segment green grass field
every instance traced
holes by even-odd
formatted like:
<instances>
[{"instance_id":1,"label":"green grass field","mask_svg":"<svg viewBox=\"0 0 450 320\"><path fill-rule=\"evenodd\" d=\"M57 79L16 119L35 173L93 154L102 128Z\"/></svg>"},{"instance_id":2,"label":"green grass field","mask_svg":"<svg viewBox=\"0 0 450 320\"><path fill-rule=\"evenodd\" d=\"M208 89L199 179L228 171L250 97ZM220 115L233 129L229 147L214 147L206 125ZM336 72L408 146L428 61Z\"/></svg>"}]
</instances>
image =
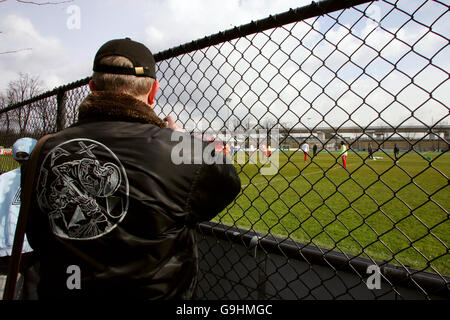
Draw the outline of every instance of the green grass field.
<instances>
[{"instance_id":1,"label":"green grass field","mask_svg":"<svg viewBox=\"0 0 450 320\"><path fill-rule=\"evenodd\" d=\"M279 158L280 172L272 176L261 175L257 164L235 164L242 182L242 191L234 202L225 210L214 221L280 237L377 260L385 260L391 263L407 265L416 269L450 275L450 256L447 250L450 245L450 221L448 213L450 206L450 193L448 177L450 173L450 154L429 153L420 155L413 153L402 155L396 167L388 155L381 153L374 154L384 159L362 161L368 153L349 153L347 170L343 169L337 153L322 152L311 161L304 163L302 152L282 152ZM0 170L10 170L18 166L11 156L0 156Z\"/></svg>"},{"instance_id":2,"label":"green grass field","mask_svg":"<svg viewBox=\"0 0 450 320\"><path fill-rule=\"evenodd\" d=\"M3 171L9 171L14 169L18 167L20 165L14 160L12 155L0 155L0 170Z\"/></svg>"},{"instance_id":3,"label":"green grass field","mask_svg":"<svg viewBox=\"0 0 450 320\"><path fill-rule=\"evenodd\" d=\"M448 178L450 171L450 155L437 153L418 154L414 153L404 154L395 166L392 154L376 153L377 160L364 160L368 152L349 153L347 170L343 169L337 153L320 152L312 161L305 163L301 152L282 152L279 158L280 172L272 176L261 175L257 164L236 164L242 183L242 191L235 201L225 210L214 221L280 237L377 260L406 265L416 269L450 275L450 256L447 249L450 245L450 222L448 214L450 206L450 193Z\"/></svg>"}]
</instances>

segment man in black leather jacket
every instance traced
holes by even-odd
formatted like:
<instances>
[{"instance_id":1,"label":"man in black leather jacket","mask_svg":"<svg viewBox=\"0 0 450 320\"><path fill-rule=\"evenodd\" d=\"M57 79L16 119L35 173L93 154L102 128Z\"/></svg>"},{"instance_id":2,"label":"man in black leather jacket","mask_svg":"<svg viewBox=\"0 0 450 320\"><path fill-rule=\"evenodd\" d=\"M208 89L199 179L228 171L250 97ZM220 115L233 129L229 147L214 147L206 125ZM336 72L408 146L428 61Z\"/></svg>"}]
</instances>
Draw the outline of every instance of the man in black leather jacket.
<instances>
[{"instance_id":1,"label":"man in black leather jacket","mask_svg":"<svg viewBox=\"0 0 450 320\"><path fill-rule=\"evenodd\" d=\"M171 118L160 119L153 111L154 99L159 85L156 80L155 61L150 51L142 44L126 38L108 41L97 52L94 62L94 73L89 85L92 91L81 104L77 123L51 137L43 146L36 175L37 182L27 226L27 238L40 260L40 282L38 286L39 298L87 298L190 299L195 291L198 268L198 258L194 227L198 222L210 220L230 204L240 191L240 181L234 166L219 158L224 155L204 152L208 148L207 142L201 141L202 153L194 152L194 148L182 150L184 162L174 161L181 155L173 152L181 138L191 146L198 142L190 134L173 131L180 129Z\"/></svg>"}]
</instances>

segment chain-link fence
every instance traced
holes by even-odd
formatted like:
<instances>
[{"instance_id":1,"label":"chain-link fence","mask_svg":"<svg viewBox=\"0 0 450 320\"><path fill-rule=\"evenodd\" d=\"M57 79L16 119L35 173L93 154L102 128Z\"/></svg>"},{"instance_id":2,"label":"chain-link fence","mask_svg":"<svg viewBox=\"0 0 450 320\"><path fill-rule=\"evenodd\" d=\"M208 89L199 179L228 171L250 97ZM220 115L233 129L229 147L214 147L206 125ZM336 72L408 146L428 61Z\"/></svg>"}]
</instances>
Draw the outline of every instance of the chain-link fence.
<instances>
[{"instance_id":1,"label":"chain-link fence","mask_svg":"<svg viewBox=\"0 0 450 320\"><path fill-rule=\"evenodd\" d=\"M217 145L233 159L242 181L242 191L232 204L214 220L198 227L201 275L197 294L198 298L271 299L420 298L448 297L450 268L449 175L450 171L449 138L449 19L448 3L440 1L337 1L326 0L229 30L155 55L161 87L155 110L162 117L170 114L191 133L210 136L221 143ZM1 145L8 147L20 136L38 136L70 126L77 118L77 108L88 93L88 78L0 111ZM7 155L2 155L0 169L8 170L12 162ZM311 148L305 156L304 144Z\"/></svg>"}]
</instances>

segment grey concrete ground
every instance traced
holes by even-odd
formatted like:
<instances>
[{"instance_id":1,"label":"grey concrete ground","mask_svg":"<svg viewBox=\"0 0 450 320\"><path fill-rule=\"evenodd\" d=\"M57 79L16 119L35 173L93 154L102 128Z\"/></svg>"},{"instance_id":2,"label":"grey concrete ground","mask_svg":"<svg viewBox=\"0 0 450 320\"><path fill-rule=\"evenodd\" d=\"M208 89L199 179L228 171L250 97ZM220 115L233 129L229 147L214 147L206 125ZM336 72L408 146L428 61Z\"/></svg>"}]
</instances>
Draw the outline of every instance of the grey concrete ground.
<instances>
[{"instance_id":1,"label":"grey concrete ground","mask_svg":"<svg viewBox=\"0 0 450 320\"><path fill-rule=\"evenodd\" d=\"M0 299L3 299L3 295L4 289L6 282L6 275L0 275Z\"/></svg>"}]
</instances>

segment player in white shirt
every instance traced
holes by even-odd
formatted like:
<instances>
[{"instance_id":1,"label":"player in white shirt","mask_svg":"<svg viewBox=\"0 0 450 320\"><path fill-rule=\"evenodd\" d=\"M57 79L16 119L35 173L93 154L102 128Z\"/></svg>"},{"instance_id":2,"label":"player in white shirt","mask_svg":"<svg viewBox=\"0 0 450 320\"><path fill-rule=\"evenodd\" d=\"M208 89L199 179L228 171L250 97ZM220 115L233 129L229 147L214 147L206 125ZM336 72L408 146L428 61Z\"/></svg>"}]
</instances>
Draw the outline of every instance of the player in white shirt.
<instances>
[{"instance_id":1,"label":"player in white shirt","mask_svg":"<svg viewBox=\"0 0 450 320\"><path fill-rule=\"evenodd\" d=\"M309 149L309 145L306 143L304 143L301 147L302 152L303 150L304 156L304 162L307 162L308 155Z\"/></svg>"}]
</instances>

